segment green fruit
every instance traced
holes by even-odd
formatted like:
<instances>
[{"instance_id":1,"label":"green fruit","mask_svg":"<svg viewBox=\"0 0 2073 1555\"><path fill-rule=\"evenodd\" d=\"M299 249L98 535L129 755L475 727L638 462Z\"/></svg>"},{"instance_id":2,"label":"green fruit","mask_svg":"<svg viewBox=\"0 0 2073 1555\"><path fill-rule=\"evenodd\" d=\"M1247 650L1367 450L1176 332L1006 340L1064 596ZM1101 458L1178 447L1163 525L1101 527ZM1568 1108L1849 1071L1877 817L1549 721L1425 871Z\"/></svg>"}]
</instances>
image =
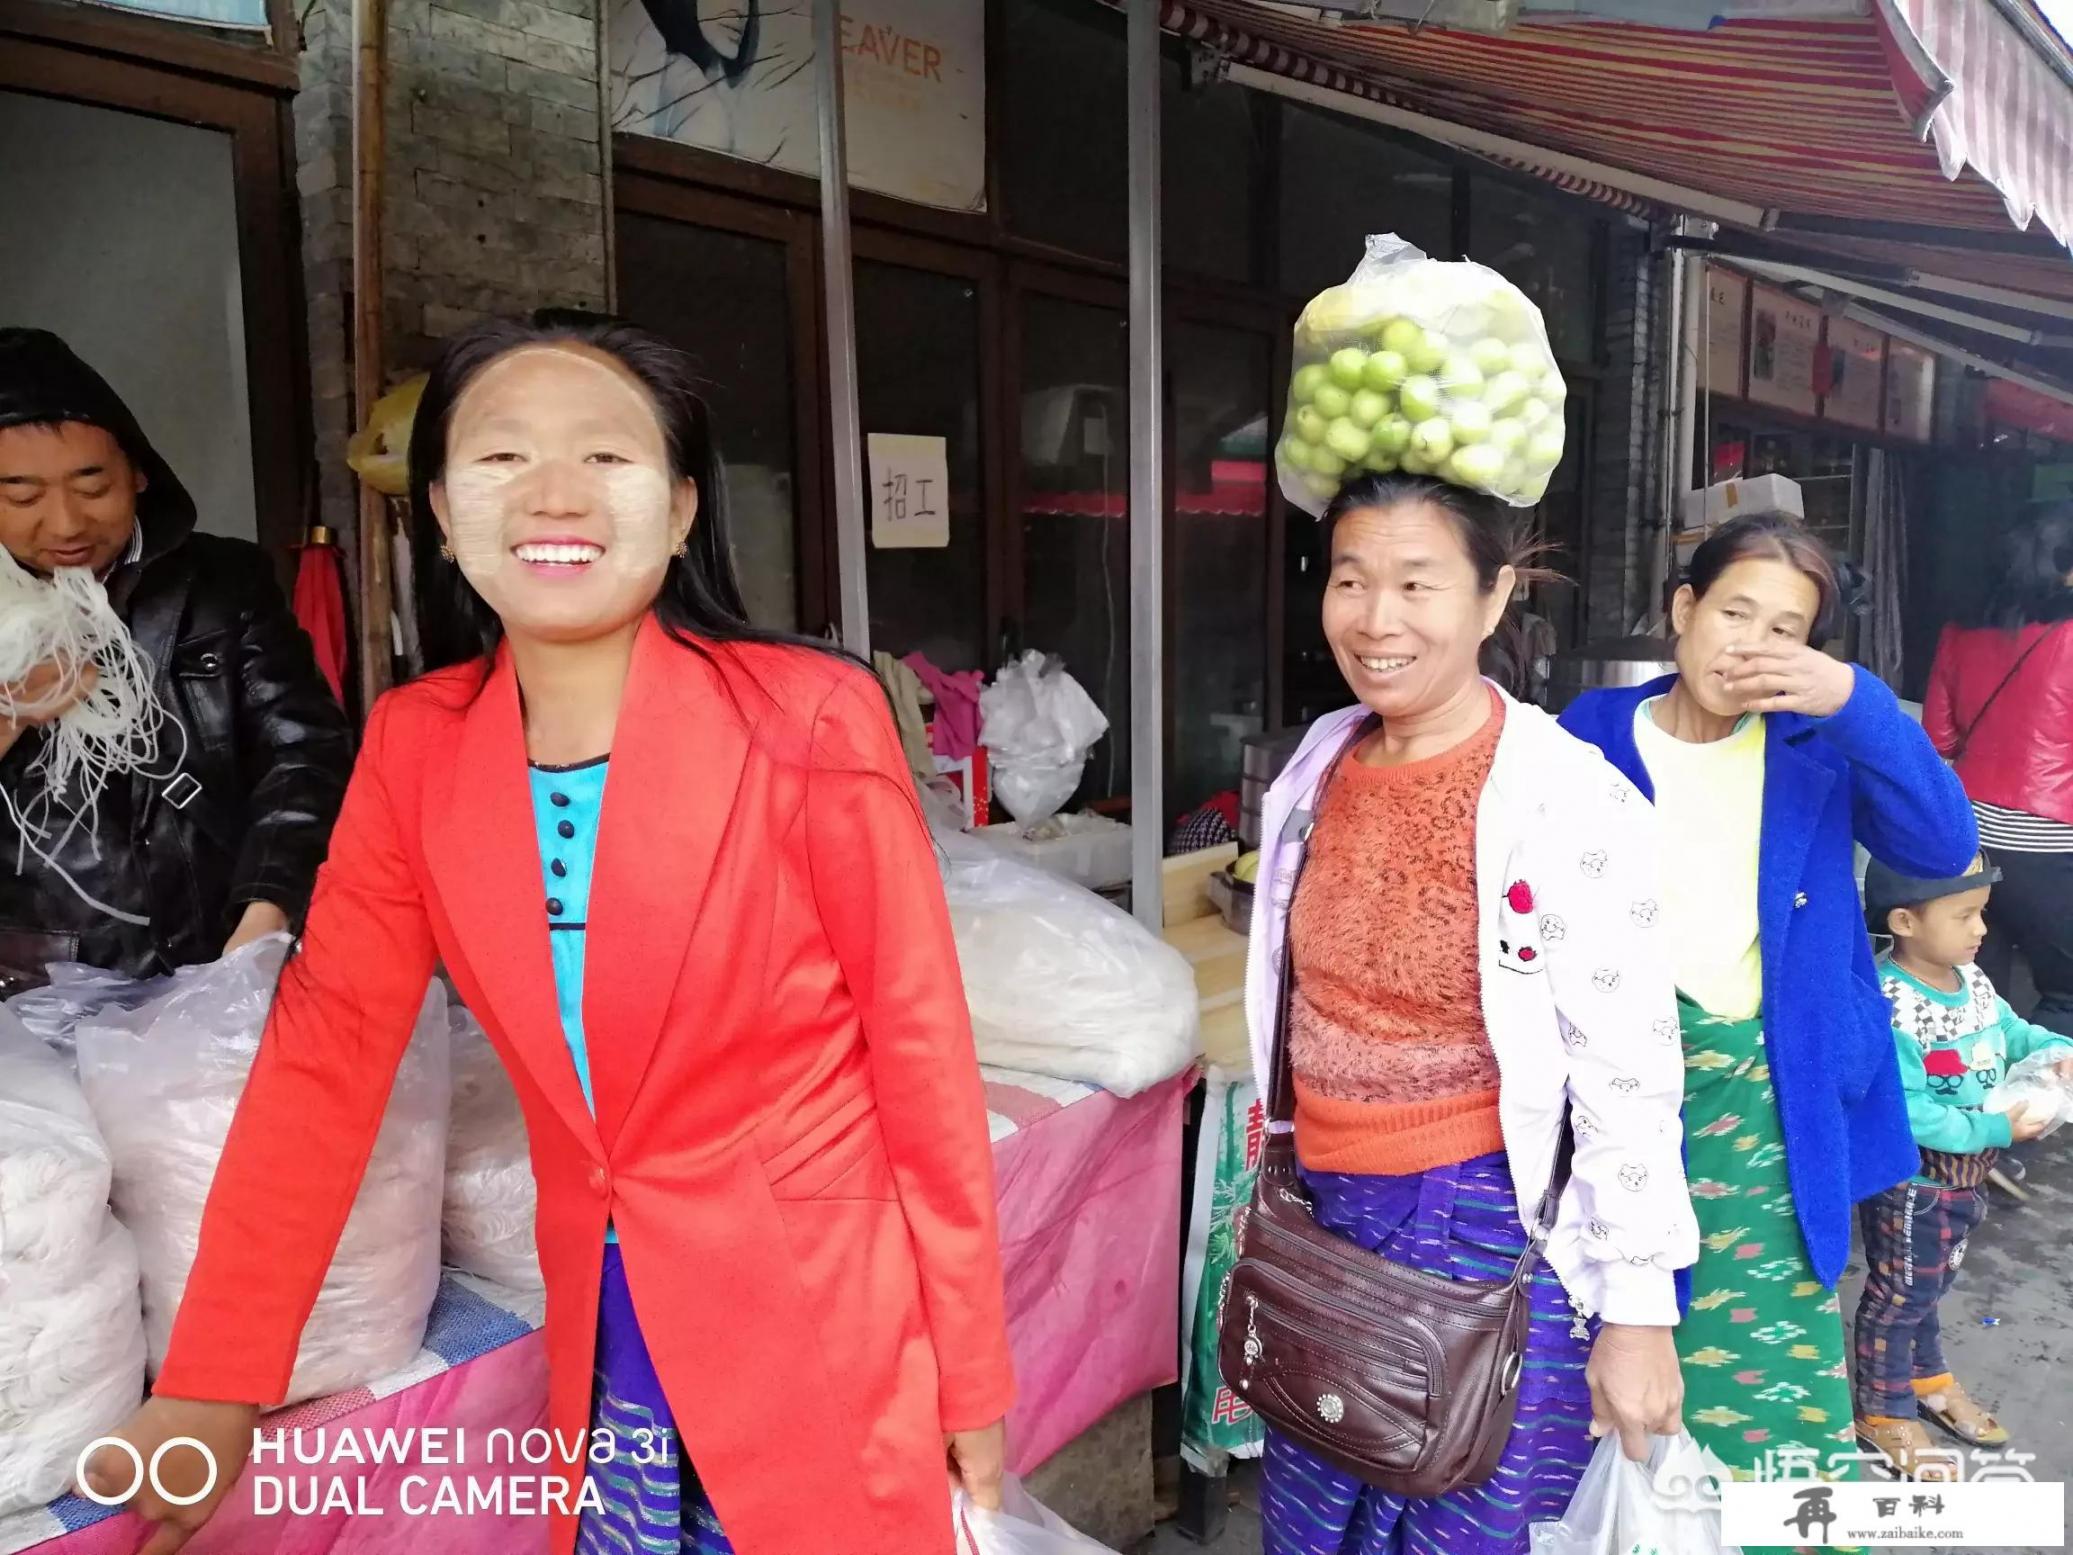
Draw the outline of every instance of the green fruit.
<instances>
[{"instance_id":1,"label":"green fruit","mask_svg":"<svg viewBox=\"0 0 2073 1555\"><path fill-rule=\"evenodd\" d=\"M1440 414L1442 395L1438 382L1430 376L1420 375L1405 380L1398 399L1403 414L1415 422L1427 420Z\"/></svg>"},{"instance_id":2,"label":"green fruit","mask_svg":"<svg viewBox=\"0 0 2073 1555\"><path fill-rule=\"evenodd\" d=\"M1315 444L1322 442L1330 420L1313 406L1306 406L1296 412L1292 425L1296 436L1306 443Z\"/></svg>"},{"instance_id":3,"label":"green fruit","mask_svg":"<svg viewBox=\"0 0 2073 1555\"><path fill-rule=\"evenodd\" d=\"M1323 364L1313 363L1296 370L1291 385L1291 395L1294 400L1306 403L1312 400L1317 390L1328 381L1328 370Z\"/></svg>"},{"instance_id":4,"label":"green fruit","mask_svg":"<svg viewBox=\"0 0 2073 1555\"><path fill-rule=\"evenodd\" d=\"M1412 450L1408 450L1399 458L1399 468L1403 473L1415 475L1426 475L1431 473L1433 467L1429 462Z\"/></svg>"},{"instance_id":5,"label":"green fruit","mask_svg":"<svg viewBox=\"0 0 2073 1555\"><path fill-rule=\"evenodd\" d=\"M1363 375L1366 387L1379 392L1393 392L1400 388L1410 374L1408 364L1402 353L1386 349L1375 353L1368 358Z\"/></svg>"},{"instance_id":6,"label":"green fruit","mask_svg":"<svg viewBox=\"0 0 2073 1555\"><path fill-rule=\"evenodd\" d=\"M1371 448L1369 455L1362 463L1362 469L1379 474L1388 474L1396 472L1399 468L1400 462L1397 456L1387 452L1378 447Z\"/></svg>"},{"instance_id":7,"label":"green fruit","mask_svg":"<svg viewBox=\"0 0 2073 1555\"><path fill-rule=\"evenodd\" d=\"M1432 374L1438 372L1446 358L1448 349L1444 337L1429 332L1421 334L1417 347L1403 352L1413 374Z\"/></svg>"},{"instance_id":8,"label":"green fruit","mask_svg":"<svg viewBox=\"0 0 2073 1555\"><path fill-rule=\"evenodd\" d=\"M1483 373L1466 353L1456 353L1446 359L1438 373L1438 381L1443 391L1450 397L1458 399L1475 397L1481 395L1485 382Z\"/></svg>"},{"instance_id":9,"label":"green fruit","mask_svg":"<svg viewBox=\"0 0 2073 1555\"><path fill-rule=\"evenodd\" d=\"M1324 440L1329 451L1350 464L1357 464L1366 457L1372 444L1371 433L1348 417L1333 421Z\"/></svg>"},{"instance_id":10,"label":"green fruit","mask_svg":"<svg viewBox=\"0 0 2073 1555\"><path fill-rule=\"evenodd\" d=\"M1415 321L1397 318L1389 321L1380 329L1379 338L1384 351L1408 358L1421 347L1426 334Z\"/></svg>"},{"instance_id":11,"label":"green fruit","mask_svg":"<svg viewBox=\"0 0 2073 1555\"><path fill-rule=\"evenodd\" d=\"M1511 363L1511 348L1502 341L1492 337L1487 336L1473 343L1468 354L1477 367L1487 377L1507 370Z\"/></svg>"},{"instance_id":12,"label":"green fruit","mask_svg":"<svg viewBox=\"0 0 2073 1555\"><path fill-rule=\"evenodd\" d=\"M1371 428L1389 414L1393 407L1390 396L1370 389L1363 389L1353 395L1348 417L1357 425L1366 428Z\"/></svg>"},{"instance_id":13,"label":"green fruit","mask_svg":"<svg viewBox=\"0 0 2073 1555\"><path fill-rule=\"evenodd\" d=\"M1514 495L1523 505L1533 505L1541 501L1545 495L1550 479L1545 473L1531 477Z\"/></svg>"},{"instance_id":14,"label":"green fruit","mask_svg":"<svg viewBox=\"0 0 2073 1555\"><path fill-rule=\"evenodd\" d=\"M1525 376L1515 371L1507 369L1489 380L1483 395L1483 402L1495 417L1510 414L1526 401L1531 391L1531 385Z\"/></svg>"},{"instance_id":15,"label":"green fruit","mask_svg":"<svg viewBox=\"0 0 2073 1555\"><path fill-rule=\"evenodd\" d=\"M1329 361L1329 371L1332 381L1340 387L1350 392L1362 387L1364 370L1367 360L1367 353L1359 347L1347 347L1334 352Z\"/></svg>"},{"instance_id":16,"label":"green fruit","mask_svg":"<svg viewBox=\"0 0 2073 1555\"><path fill-rule=\"evenodd\" d=\"M1301 472L1312 469L1312 445L1295 436L1284 439L1280 447L1280 459L1283 465Z\"/></svg>"},{"instance_id":17,"label":"green fruit","mask_svg":"<svg viewBox=\"0 0 2073 1555\"><path fill-rule=\"evenodd\" d=\"M1336 480L1346 474L1346 461L1328 446L1313 447L1310 453L1311 469L1315 474Z\"/></svg>"},{"instance_id":18,"label":"green fruit","mask_svg":"<svg viewBox=\"0 0 2073 1555\"><path fill-rule=\"evenodd\" d=\"M1411 449L1419 458L1434 468L1449 457L1455 447L1453 433L1448 421L1435 417L1420 422L1413 430Z\"/></svg>"},{"instance_id":19,"label":"green fruit","mask_svg":"<svg viewBox=\"0 0 2073 1555\"><path fill-rule=\"evenodd\" d=\"M1485 443L1457 449L1449 459L1448 470L1453 479L1461 484L1487 491L1496 487L1504 471L1505 459L1501 452Z\"/></svg>"},{"instance_id":20,"label":"green fruit","mask_svg":"<svg viewBox=\"0 0 2073 1555\"><path fill-rule=\"evenodd\" d=\"M1526 446L1523 457L1529 472L1535 475L1544 476L1558 465L1562 456L1564 443L1561 426L1552 424L1533 434Z\"/></svg>"},{"instance_id":21,"label":"green fruit","mask_svg":"<svg viewBox=\"0 0 2073 1555\"><path fill-rule=\"evenodd\" d=\"M1374 433L1374 441L1377 448L1392 455L1401 455L1410 445L1413 429L1413 423L1401 413L1385 417L1377 426Z\"/></svg>"},{"instance_id":22,"label":"green fruit","mask_svg":"<svg viewBox=\"0 0 2073 1555\"><path fill-rule=\"evenodd\" d=\"M1350 408L1351 396L1346 390L1331 382L1326 382L1317 389L1312 400L1312 407L1329 422L1347 415Z\"/></svg>"},{"instance_id":23,"label":"green fruit","mask_svg":"<svg viewBox=\"0 0 2073 1555\"><path fill-rule=\"evenodd\" d=\"M1518 420L1530 432L1546 424L1554 415L1553 409L1544 401L1536 398L1528 400L1518 411Z\"/></svg>"},{"instance_id":24,"label":"green fruit","mask_svg":"<svg viewBox=\"0 0 2073 1555\"><path fill-rule=\"evenodd\" d=\"M1566 400L1567 392L1566 385L1558 368L1551 367L1542 380L1538 390L1540 397L1552 407L1558 407Z\"/></svg>"},{"instance_id":25,"label":"green fruit","mask_svg":"<svg viewBox=\"0 0 2073 1555\"><path fill-rule=\"evenodd\" d=\"M1509 368L1532 381L1537 381L1546 372L1548 364L1546 351L1536 341L1526 341L1511 347L1509 354Z\"/></svg>"},{"instance_id":26,"label":"green fruit","mask_svg":"<svg viewBox=\"0 0 2073 1555\"><path fill-rule=\"evenodd\" d=\"M1462 445L1480 443L1489 436L1493 423L1490 412L1479 404L1471 402L1458 407L1450 419L1455 442Z\"/></svg>"},{"instance_id":27,"label":"green fruit","mask_svg":"<svg viewBox=\"0 0 2073 1555\"><path fill-rule=\"evenodd\" d=\"M1303 476L1303 485L1319 503L1327 504L1336 496L1339 489L1339 483L1335 478L1314 474Z\"/></svg>"},{"instance_id":28,"label":"green fruit","mask_svg":"<svg viewBox=\"0 0 2073 1555\"><path fill-rule=\"evenodd\" d=\"M1520 420L1509 418L1493 421L1487 441L1501 453L1508 457L1518 452L1523 447L1528 431Z\"/></svg>"}]
</instances>

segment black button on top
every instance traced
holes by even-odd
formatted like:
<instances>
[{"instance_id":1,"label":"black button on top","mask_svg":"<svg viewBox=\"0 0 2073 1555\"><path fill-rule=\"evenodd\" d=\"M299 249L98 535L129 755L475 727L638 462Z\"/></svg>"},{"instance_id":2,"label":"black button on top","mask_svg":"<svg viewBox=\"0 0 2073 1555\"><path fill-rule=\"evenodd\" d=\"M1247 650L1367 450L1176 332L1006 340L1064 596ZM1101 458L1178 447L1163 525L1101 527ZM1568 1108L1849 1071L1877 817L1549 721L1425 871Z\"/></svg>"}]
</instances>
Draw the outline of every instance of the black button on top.
<instances>
[{"instance_id":1,"label":"black button on top","mask_svg":"<svg viewBox=\"0 0 2073 1555\"><path fill-rule=\"evenodd\" d=\"M553 860L550 865L551 873L557 878L565 878L567 874L567 867L565 863L559 860Z\"/></svg>"},{"instance_id":2,"label":"black button on top","mask_svg":"<svg viewBox=\"0 0 2073 1555\"><path fill-rule=\"evenodd\" d=\"M550 801L556 808L567 808L572 802L569 795L559 792L550 793Z\"/></svg>"},{"instance_id":3,"label":"black button on top","mask_svg":"<svg viewBox=\"0 0 2073 1555\"><path fill-rule=\"evenodd\" d=\"M550 898L545 905L550 916L558 917L564 912L564 903L558 898Z\"/></svg>"},{"instance_id":4,"label":"black button on top","mask_svg":"<svg viewBox=\"0 0 2073 1555\"><path fill-rule=\"evenodd\" d=\"M572 839L575 835L575 828L572 822L564 820L557 825L557 834L564 839Z\"/></svg>"}]
</instances>

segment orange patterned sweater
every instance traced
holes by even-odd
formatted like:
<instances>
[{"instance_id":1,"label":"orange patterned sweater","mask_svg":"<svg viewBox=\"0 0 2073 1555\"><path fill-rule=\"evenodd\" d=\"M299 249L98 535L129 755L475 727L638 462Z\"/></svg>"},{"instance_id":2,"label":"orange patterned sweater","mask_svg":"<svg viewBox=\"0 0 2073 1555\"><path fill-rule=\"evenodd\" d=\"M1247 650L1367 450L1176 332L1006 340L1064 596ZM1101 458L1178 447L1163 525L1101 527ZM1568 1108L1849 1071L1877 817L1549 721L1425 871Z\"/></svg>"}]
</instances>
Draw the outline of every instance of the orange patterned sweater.
<instances>
[{"instance_id":1,"label":"orange patterned sweater","mask_svg":"<svg viewBox=\"0 0 2073 1555\"><path fill-rule=\"evenodd\" d=\"M1322 799L1290 924L1296 975L1290 1027L1298 1156L1312 1170L1389 1175L1407 1174L1501 1150L1497 1069L1482 1013L1475 885L1476 812L1504 723L1503 701L1492 694L1493 714L1477 735L1436 757L1397 766L1366 766L1355 752L1342 762Z\"/></svg>"}]
</instances>

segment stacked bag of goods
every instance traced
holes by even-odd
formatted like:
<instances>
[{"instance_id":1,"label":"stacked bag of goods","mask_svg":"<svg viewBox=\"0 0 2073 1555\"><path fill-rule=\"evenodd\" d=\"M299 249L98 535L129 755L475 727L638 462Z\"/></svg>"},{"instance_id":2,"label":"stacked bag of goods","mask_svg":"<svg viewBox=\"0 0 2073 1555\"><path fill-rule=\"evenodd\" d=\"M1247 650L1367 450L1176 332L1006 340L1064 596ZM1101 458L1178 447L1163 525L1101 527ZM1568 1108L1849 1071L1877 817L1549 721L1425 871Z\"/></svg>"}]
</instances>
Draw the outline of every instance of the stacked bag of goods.
<instances>
[{"instance_id":1,"label":"stacked bag of goods","mask_svg":"<svg viewBox=\"0 0 2073 1555\"><path fill-rule=\"evenodd\" d=\"M164 1360L175 1314L197 1251L204 1206L232 1120L260 1045L289 940L279 935L239 950L216 964L180 970L162 995L133 1010L109 1009L80 1021L76 1035L79 1076L112 1158L114 1212L135 1237L142 1278L144 1324L154 1373ZM440 1231L450 1093L448 1002L442 985L433 983L394 1083L367 1171L303 1335L286 1403L362 1386L407 1364L418 1354L440 1278Z\"/></svg>"},{"instance_id":2,"label":"stacked bag of goods","mask_svg":"<svg viewBox=\"0 0 2073 1555\"><path fill-rule=\"evenodd\" d=\"M132 1237L110 1214L111 1157L69 1066L10 1014L0 1010L0 1517L50 1500L68 1488L80 1450L124 1421L143 1397L146 1348L138 1296L139 1264Z\"/></svg>"},{"instance_id":3,"label":"stacked bag of goods","mask_svg":"<svg viewBox=\"0 0 2073 1555\"><path fill-rule=\"evenodd\" d=\"M1131 1096L1189 1068L1200 1052L1199 1001L1191 965L1185 957L1099 895L960 832L939 830L934 834L980 1062L1099 1086L1119 1096Z\"/></svg>"},{"instance_id":4,"label":"stacked bag of goods","mask_svg":"<svg viewBox=\"0 0 2073 1555\"><path fill-rule=\"evenodd\" d=\"M1343 483L1365 472L1427 474L1522 507L1538 503L1563 452L1565 388L1539 312L1517 287L1492 270L1471 262L1441 262L1393 236L1370 236L1365 257L1347 282L1314 296L1296 325L1291 386L1276 463L1281 489L1293 506L1319 516Z\"/></svg>"},{"instance_id":5,"label":"stacked bag of goods","mask_svg":"<svg viewBox=\"0 0 2073 1555\"><path fill-rule=\"evenodd\" d=\"M538 1291L543 1288L535 1237L537 1198L526 1128L518 1097L505 1065L471 1014L457 1003L451 1008L453 1089L446 1167L442 1237L446 1262L455 1268L515 1290Z\"/></svg>"}]
</instances>

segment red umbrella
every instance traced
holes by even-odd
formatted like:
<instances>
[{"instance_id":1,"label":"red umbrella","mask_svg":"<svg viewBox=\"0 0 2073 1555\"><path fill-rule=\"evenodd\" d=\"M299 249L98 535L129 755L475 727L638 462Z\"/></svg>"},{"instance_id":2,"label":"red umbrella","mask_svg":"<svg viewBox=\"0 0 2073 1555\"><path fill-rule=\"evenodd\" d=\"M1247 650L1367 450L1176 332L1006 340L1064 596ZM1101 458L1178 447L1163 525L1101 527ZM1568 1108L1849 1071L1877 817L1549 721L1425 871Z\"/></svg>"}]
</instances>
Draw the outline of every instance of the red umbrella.
<instances>
[{"instance_id":1,"label":"red umbrella","mask_svg":"<svg viewBox=\"0 0 2073 1555\"><path fill-rule=\"evenodd\" d=\"M318 666L343 706L343 688L347 662L347 631L341 563L331 529L320 525L312 527L302 548L292 599L293 612L313 643Z\"/></svg>"}]
</instances>

